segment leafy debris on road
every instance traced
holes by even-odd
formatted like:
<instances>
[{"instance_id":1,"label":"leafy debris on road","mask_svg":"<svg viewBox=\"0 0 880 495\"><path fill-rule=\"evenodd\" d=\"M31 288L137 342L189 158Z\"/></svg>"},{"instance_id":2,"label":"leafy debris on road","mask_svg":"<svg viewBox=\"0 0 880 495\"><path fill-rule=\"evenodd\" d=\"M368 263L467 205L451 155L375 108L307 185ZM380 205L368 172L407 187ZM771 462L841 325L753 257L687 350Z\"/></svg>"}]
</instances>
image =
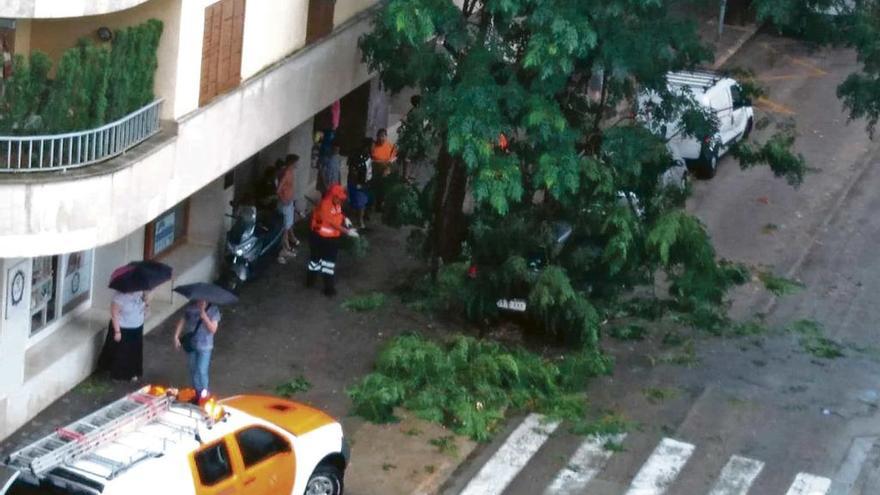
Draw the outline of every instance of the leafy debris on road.
<instances>
[{"instance_id":1,"label":"leafy debris on road","mask_svg":"<svg viewBox=\"0 0 880 495\"><path fill-rule=\"evenodd\" d=\"M797 334L801 336L799 342L802 348L813 356L824 359L831 359L844 357L844 346L837 342L824 336L824 329L821 324L813 320L805 319L801 319L791 324L787 329L789 332Z\"/></svg>"},{"instance_id":2,"label":"leafy debris on road","mask_svg":"<svg viewBox=\"0 0 880 495\"><path fill-rule=\"evenodd\" d=\"M798 292L806 286L798 281L776 276L768 272L761 272L757 275L767 290L777 296L783 296L792 294Z\"/></svg>"},{"instance_id":3,"label":"leafy debris on road","mask_svg":"<svg viewBox=\"0 0 880 495\"><path fill-rule=\"evenodd\" d=\"M280 384L275 388L275 392L277 395L289 398L294 396L297 394L306 392L312 388L312 384L304 377L301 375L290 381Z\"/></svg>"},{"instance_id":4,"label":"leafy debris on road","mask_svg":"<svg viewBox=\"0 0 880 495\"><path fill-rule=\"evenodd\" d=\"M658 404L670 399L673 399L679 396L680 390L673 387L649 387L642 390L642 392L647 401L653 404Z\"/></svg>"},{"instance_id":5,"label":"leafy debris on road","mask_svg":"<svg viewBox=\"0 0 880 495\"><path fill-rule=\"evenodd\" d=\"M458 447L454 435L448 435L430 439L429 444L437 448L440 453L454 458L458 458Z\"/></svg>"},{"instance_id":6,"label":"leafy debris on road","mask_svg":"<svg viewBox=\"0 0 880 495\"><path fill-rule=\"evenodd\" d=\"M610 370L610 360L605 356L587 351L573 353L552 361L520 348L507 348L497 343L460 336L446 344L439 344L416 335L405 335L392 340L378 357L375 370L348 390L355 413L370 421L382 423L396 421L394 407L407 408L421 419L441 423L458 433L479 441L488 441L503 419L506 411L516 409L540 412L550 417L578 422L584 420L585 398L581 391L587 378Z\"/></svg>"},{"instance_id":7,"label":"leafy debris on road","mask_svg":"<svg viewBox=\"0 0 880 495\"><path fill-rule=\"evenodd\" d=\"M350 311L361 312L365 312L372 311L381 307L385 304L387 299L386 295L380 292L371 292L371 293L363 295L351 297L342 303L343 308Z\"/></svg>"},{"instance_id":8,"label":"leafy debris on road","mask_svg":"<svg viewBox=\"0 0 880 495\"><path fill-rule=\"evenodd\" d=\"M625 341L639 341L644 340L647 333L646 327L633 323L624 325L616 325L611 327L608 332L610 336L618 340Z\"/></svg>"}]
</instances>

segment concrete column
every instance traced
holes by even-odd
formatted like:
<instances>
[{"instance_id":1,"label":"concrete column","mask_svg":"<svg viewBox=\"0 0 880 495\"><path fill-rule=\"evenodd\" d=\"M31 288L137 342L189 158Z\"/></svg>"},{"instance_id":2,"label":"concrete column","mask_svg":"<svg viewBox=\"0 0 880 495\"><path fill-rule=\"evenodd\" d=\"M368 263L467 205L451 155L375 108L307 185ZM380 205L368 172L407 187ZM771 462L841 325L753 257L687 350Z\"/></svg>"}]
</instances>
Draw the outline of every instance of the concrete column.
<instances>
[{"instance_id":1,"label":"concrete column","mask_svg":"<svg viewBox=\"0 0 880 495\"><path fill-rule=\"evenodd\" d=\"M378 77L374 77L370 82L370 92L368 106L368 115L366 129L368 136L375 137L377 131L381 128L389 128L389 119L390 97L388 93L384 90Z\"/></svg>"}]
</instances>

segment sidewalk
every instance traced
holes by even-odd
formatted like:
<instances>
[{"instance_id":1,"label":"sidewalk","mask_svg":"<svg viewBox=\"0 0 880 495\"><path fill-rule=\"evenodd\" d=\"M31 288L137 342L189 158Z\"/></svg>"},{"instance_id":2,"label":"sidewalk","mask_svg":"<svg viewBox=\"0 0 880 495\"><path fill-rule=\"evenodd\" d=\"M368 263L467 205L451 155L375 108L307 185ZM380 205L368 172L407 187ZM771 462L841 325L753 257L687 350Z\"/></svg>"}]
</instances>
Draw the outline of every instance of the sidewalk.
<instances>
[{"instance_id":1,"label":"sidewalk","mask_svg":"<svg viewBox=\"0 0 880 495\"><path fill-rule=\"evenodd\" d=\"M352 443L352 462L346 477L346 493L353 495L402 495L434 493L476 446L470 441L457 437L457 454L442 453L428 441L452 434L442 427L410 418L393 425L372 425L349 415L350 402L344 390L370 371L377 351L392 336L411 330L440 334L446 333L441 324L403 307L396 297L389 297L385 307L366 313L349 313L340 304L353 295L377 290L389 294L417 264L405 254L406 233L380 226L375 219L365 234L372 247L367 259L357 260L347 253L340 254L338 284L339 296L328 300L317 290L306 290L303 285L308 247L302 246L299 257L245 286L239 304L225 309L217 337L211 372L211 389L221 397L244 392L273 393L275 387L302 375L313 387L294 398L321 408L340 419ZM57 401L0 445L0 456L78 418L133 389L133 385L116 383L94 376ZM142 382L179 385L189 384L183 355L175 352L171 344L175 315L145 338L145 375ZM724 36L715 42L716 21L702 22L701 33L716 46L716 67L720 66L752 36L757 29L726 26Z\"/></svg>"}]
</instances>

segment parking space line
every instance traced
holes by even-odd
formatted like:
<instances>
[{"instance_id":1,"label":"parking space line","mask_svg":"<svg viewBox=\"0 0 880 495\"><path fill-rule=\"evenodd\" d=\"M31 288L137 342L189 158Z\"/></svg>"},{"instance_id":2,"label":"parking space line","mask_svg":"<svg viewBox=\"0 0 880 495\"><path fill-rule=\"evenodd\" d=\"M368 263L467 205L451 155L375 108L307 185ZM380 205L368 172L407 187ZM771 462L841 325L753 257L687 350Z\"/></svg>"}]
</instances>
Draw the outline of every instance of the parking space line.
<instances>
[{"instance_id":1,"label":"parking space line","mask_svg":"<svg viewBox=\"0 0 880 495\"><path fill-rule=\"evenodd\" d=\"M591 480L602 470L613 452L605 447L608 443L619 444L625 439L626 433L608 436L602 435L589 437L583 442L572 456L568 463L556 476L549 487L544 491L544 495L570 495L582 493Z\"/></svg>"},{"instance_id":2,"label":"parking space line","mask_svg":"<svg viewBox=\"0 0 880 495\"><path fill-rule=\"evenodd\" d=\"M798 473L793 482L786 495L825 495L831 484L831 480L827 478L821 477L806 473Z\"/></svg>"},{"instance_id":3,"label":"parking space line","mask_svg":"<svg viewBox=\"0 0 880 495\"><path fill-rule=\"evenodd\" d=\"M505 489L546 441L558 426L559 422L544 423L544 416L537 414L530 414L523 421L511 434L502 445L480 470L474 478L469 482L460 495L497 495L502 493Z\"/></svg>"},{"instance_id":4,"label":"parking space line","mask_svg":"<svg viewBox=\"0 0 880 495\"><path fill-rule=\"evenodd\" d=\"M762 470L764 466L764 462L735 455L734 454L723 468L718 480L712 489L709 495L746 495L750 487Z\"/></svg>"},{"instance_id":5,"label":"parking space line","mask_svg":"<svg viewBox=\"0 0 880 495\"><path fill-rule=\"evenodd\" d=\"M664 438L651 455L634 478L626 495L662 495L673 482L694 451L694 445L668 438Z\"/></svg>"}]
</instances>

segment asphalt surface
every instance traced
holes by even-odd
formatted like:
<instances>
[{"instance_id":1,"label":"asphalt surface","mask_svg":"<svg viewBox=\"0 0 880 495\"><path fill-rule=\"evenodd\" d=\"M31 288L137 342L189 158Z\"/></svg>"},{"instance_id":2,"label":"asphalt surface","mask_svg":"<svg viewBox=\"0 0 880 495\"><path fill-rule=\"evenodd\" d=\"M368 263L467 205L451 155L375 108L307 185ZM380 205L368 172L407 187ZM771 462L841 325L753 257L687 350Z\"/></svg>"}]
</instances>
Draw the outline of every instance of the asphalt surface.
<instances>
[{"instance_id":1,"label":"asphalt surface","mask_svg":"<svg viewBox=\"0 0 880 495\"><path fill-rule=\"evenodd\" d=\"M873 442L880 434L880 346L875 322L880 321L880 262L876 247L880 242L880 212L878 145L869 139L861 121L849 124L835 93L836 86L857 66L854 54L844 50L813 50L801 43L760 33L726 64L751 69L769 92L756 110L759 131L751 138L760 140L778 126L795 121L799 136L796 147L813 169L801 187L793 188L764 168L742 171L734 158L725 157L714 180L697 182L688 206L709 228L720 256L747 264L755 273L766 272L801 280L806 289L779 299L770 297L757 279L735 291L730 312L741 321L762 313L768 332L748 338L697 338L694 358L682 359L683 365L663 364L656 338L646 343L610 343L618 364L613 376L596 380L588 391L595 410L613 411L633 424L624 440L603 461L598 454L572 459L584 439L569 434L563 425L531 450L513 441L519 421L512 421L509 430L476 454L448 482L443 493L456 495L479 483L479 477L496 476L499 481L491 493L511 495L572 493L649 495L658 494L880 494L880 448ZM798 335L779 330L798 320L810 320L841 345L845 357L823 360L804 351ZM515 477L506 480L492 462L503 456L510 465L526 449L535 451ZM568 465L568 489L549 488ZM592 475L582 488L573 481ZM684 443L678 451L666 439Z\"/></svg>"}]
</instances>

